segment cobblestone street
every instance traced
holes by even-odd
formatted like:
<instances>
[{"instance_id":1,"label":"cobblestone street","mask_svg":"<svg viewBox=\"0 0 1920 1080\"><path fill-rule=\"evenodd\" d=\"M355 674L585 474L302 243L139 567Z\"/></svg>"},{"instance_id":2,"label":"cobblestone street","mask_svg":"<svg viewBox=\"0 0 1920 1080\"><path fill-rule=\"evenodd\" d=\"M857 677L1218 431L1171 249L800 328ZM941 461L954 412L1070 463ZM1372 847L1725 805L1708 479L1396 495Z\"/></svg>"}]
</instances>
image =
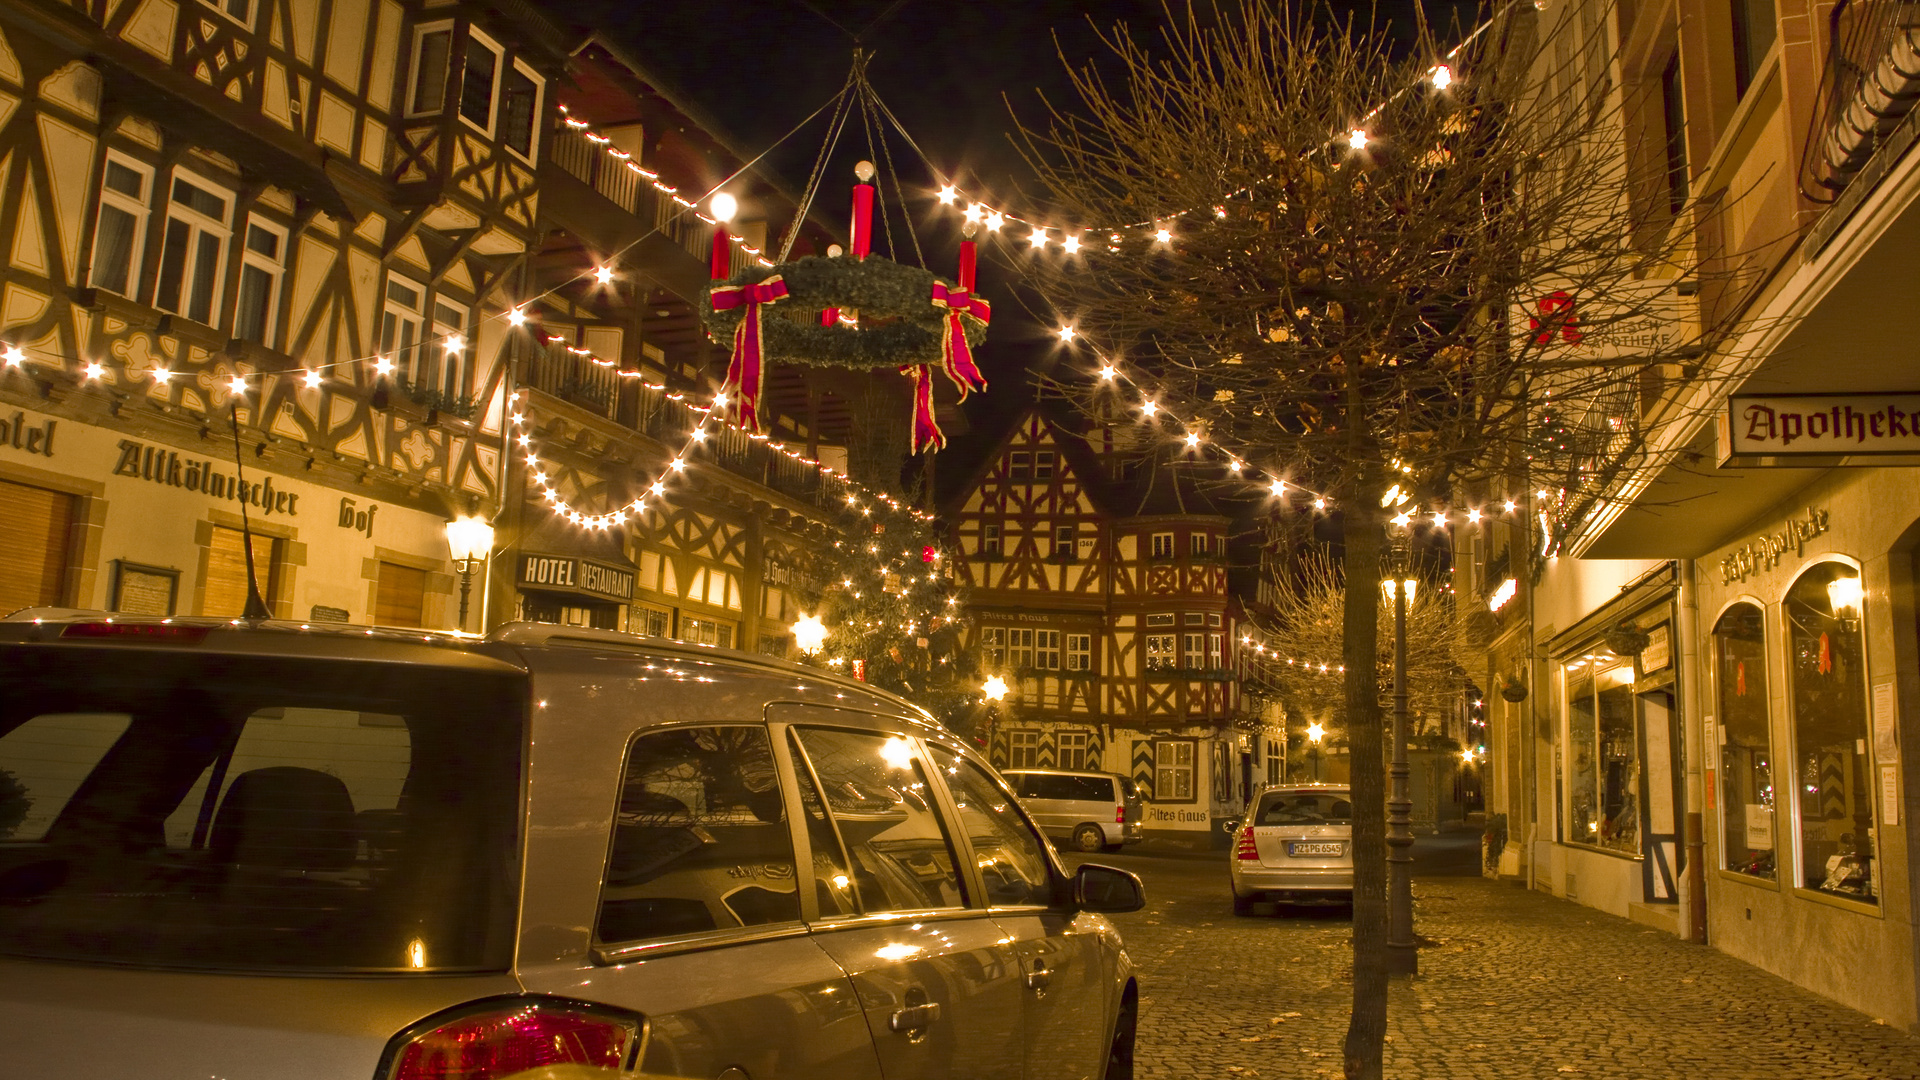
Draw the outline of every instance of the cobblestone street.
<instances>
[{"instance_id":1,"label":"cobblestone street","mask_svg":"<svg viewBox=\"0 0 1920 1080\"><path fill-rule=\"evenodd\" d=\"M1386 1075L1395 1078L1603 1077L1620 1080L1780 1077L1863 1080L1920 1079L1920 1039L1713 950L1572 903L1466 874L1416 878L1416 929L1437 944L1421 951L1421 973L1391 990ZM1337 1077L1350 1000L1350 915L1345 908L1295 910L1275 917L1263 904L1250 919L1231 915L1223 852L1206 858L1128 854L1096 858L1142 874L1149 900L1146 910L1117 918L1143 984L1137 1074L1144 1079L1205 1076Z\"/></svg>"}]
</instances>

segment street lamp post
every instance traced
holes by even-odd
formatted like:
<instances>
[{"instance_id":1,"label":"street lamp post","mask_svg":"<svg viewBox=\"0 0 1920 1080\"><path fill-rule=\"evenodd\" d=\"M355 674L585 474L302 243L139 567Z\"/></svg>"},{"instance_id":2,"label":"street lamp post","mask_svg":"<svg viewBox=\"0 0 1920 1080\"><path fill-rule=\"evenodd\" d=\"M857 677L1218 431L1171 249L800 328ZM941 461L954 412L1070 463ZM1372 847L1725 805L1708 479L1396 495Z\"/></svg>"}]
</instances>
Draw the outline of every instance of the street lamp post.
<instances>
[{"instance_id":1,"label":"street lamp post","mask_svg":"<svg viewBox=\"0 0 1920 1080\"><path fill-rule=\"evenodd\" d=\"M467 624L472 574L478 564L483 564L490 556L494 538L494 529L485 518L477 516L464 516L447 523L446 533L454 567L461 577L457 630L464 632Z\"/></svg>"},{"instance_id":2,"label":"street lamp post","mask_svg":"<svg viewBox=\"0 0 1920 1080\"><path fill-rule=\"evenodd\" d=\"M1306 733L1310 743L1308 755L1312 764L1313 780L1316 784L1320 782L1320 744L1325 734L1325 728L1317 721L1313 721L1308 727Z\"/></svg>"},{"instance_id":3,"label":"street lamp post","mask_svg":"<svg viewBox=\"0 0 1920 1080\"><path fill-rule=\"evenodd\" d=\"M1412 924L1411 875L1413 835L1411 824L1410 770L1407 754L1408 726L1408 695L1406 685L1406 616L1417 585L1410 568L1410 529L1404 516L1395 520L1392 536L1392 575L1382 582L1384 592L1392 599L1394 614L1393 701L1387 830L1388 858L1388 918L1387 963L1389 974L1410 975L1417 973L1418 959Z\"/></svg>"}]
</instances>

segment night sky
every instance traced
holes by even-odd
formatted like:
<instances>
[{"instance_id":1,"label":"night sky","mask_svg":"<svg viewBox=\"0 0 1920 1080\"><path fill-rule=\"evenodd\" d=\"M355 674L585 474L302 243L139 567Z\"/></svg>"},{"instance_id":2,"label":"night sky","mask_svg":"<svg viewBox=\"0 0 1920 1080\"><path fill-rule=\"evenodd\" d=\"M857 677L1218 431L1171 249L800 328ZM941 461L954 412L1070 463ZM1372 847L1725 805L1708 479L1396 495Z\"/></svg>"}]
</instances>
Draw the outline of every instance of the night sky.
<instances>
[{"instance_id":1,"label":"night sky","mask_svg":"<svg viewBox=\"0 0 1920 1080\"><path fill-rule=\"evenodd\" d=\"M879 95L938 169L959 179L961 191L1014 214L1045 218L1046 201L1012 141L1016 114L1033 126L1043 120L1043 99L1068 109L1076 103L1061 59L1106 65L1095 28L1125 23L1136 41L1153 41L1168 9L1158 0L669 0L575 0L568 13L631 51L667 88L712 116L734 147L749 156L768 147L841 89L857 45L871 54L867 73ZM969 403L969 418L982 434L997 434L995 423L1030 398L1029 373L1064 359L1045 298L1023 292L983 249L980 285L995 307L994 324L979 356L994 388ZM960 216L933 202L933 174L897 136L887 142L907 201L905 218L892 206L898 259L914 261L901 230L911 219L932 271L951 278ZM858 125L850 124L826 170L816 213L834 221L845 216L853 165L863 157L885 163ZM797 194L828 134L824 115L773 152L766 163ZM1415 0L1391 0L1380 5L1337 3L1335 9L1380 18L1396 29L1411 27ZM1428 3L1432 21L1470 20L1473 4ZM964 456L964 435L949 448L949 456ZM875 250L888 254L882 233Z\"/></svg>"}]
</instances>

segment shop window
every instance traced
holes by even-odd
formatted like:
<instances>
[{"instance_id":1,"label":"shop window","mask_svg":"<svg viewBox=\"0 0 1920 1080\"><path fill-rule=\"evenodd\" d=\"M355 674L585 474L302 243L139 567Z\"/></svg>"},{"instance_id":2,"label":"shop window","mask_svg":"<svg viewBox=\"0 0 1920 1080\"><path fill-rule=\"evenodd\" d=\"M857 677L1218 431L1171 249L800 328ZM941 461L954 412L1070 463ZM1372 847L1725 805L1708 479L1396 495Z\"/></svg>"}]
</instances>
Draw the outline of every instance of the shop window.
<instances>
[{"instance_id":1,"label":"shop window","mask_svg":"<svg viewBox=\"0 0 1920 1080\"><path fill-rule=\"evenodd\" d=\"M1089 768L1089 733L1084 731L1060 731L1057 736L1058 758L1058 767L1063 770L1084 770Z\"/></svg>"},{"instance_id":2,"label":"shop window","mask_svg":"<svg viewBox=\"0 0 1920 1080\"><path fill-rule=\"evenodd\" d=\"M1086 672L1091 670L1091 634L1070 634L1065 635L1066 662L1068 671L1077 672Z\"/></svg>"},{"instance_id":3,"label":"shop window","mask_svg":"<svg viewBox=\"0 0 1920 1080\"><path fill-rule=\"evenodd\" d=\"M1033 631L1035 646L1033 667L1041 670L1054 671L1060 668L1061 654L1060 650L1061 632L1053 630Z\"/></svg>"},{"instance_id":4,"label":"shop window","mask_svg":"<svg viewBox=\"0 0 1920 1080\"><path fill-rule=\"evenodd\" d=\"M1173 557L1174 551L1174 534L1170 532L1156 533L1151 535L1150 546L1151 557L1155 559L1164 559Z\"/></svg>"},{"instance_id":5,"label":"shop window","mask_svg":"<svg viewBox=\"0 0 1920 1080\"><path fill-rule=\"evenodd\" d=\"M801 913L794 883L794 856L767 734L761 728L716 726L678 729L645 735L635 741L629 754L614 826L595 934L602 943L676 937L731 928L797 921ZM742 878L738 872L743 865L756 868L756 874Z\"/></svg>"},{"instance_id":6,"label":"shop window","mask_svg":"<svg viewBox=\"0 0 1920 1080\"><path fill-rule=\"evenodd\" d=\"M1038 768L1039 764L1040 733L1036 730L1017 730L1009 733L1009 769Z\"/></svg>"},{"instance_id":7,"label":"shop window","mask_svg":"<svg viewBox=\"0 0 1920 1080\"><path fill-rule=\"evenodd\" d=\"M10 612L27 607L58 605L62 601L74 499L70 495L0 480L0 521L6 522L7 539L0 547L0 612Z\"/></svg>"},{"instance_id":8,"label":"shop window","mask_svg":"<svg viewBox=\"0 0 1920 1080\"><path fill-rule=\"evenodd\" d=\"M1764 613L1758 606L1742 602L1729 609L1714 626L1721 773L1722 859L1727 870L1771 880L1776 878L1776 853L1779 849L1768 704Z\"/></svg>"},{"instance_id":9,"label":"shop window","mask_svg":"<svg viewBox=\"0 0 1920 1080\"><path fill-rule=\"evenodd\" d=\"M276 224L251 216L246 225L245 238L240 252L242 263L238 283L233 329L235 338L270 345L285 266L286 229Z\"/></svg>"},{"instance_id":10,"label":"shop window","mask_svg":"<svg viewBox=\"0 0 1920 1080\"><path fill-rule=\"evenodd\" d=\"M427 581L427 571L394 563L382 561L378 565L373 622L377 625L403 627L420 627L425 625L424 604Z\"/></svg>"},{"instance_id":11,"label":"shop window","mask_svg":"<svg viewBox=\"0 0 1920 1080\"><path fill-rule=\"evenodd\" d=\"M665 638L670 636L671 613L667 610L650 606L637 606L632 610L633 632Z\"/></svg>"},{"instance_id":12,"label":"shop window","mask_svg":"<svg viewBox=\"0 0 1920 1080\"><path fill-rule=\"evenodd\" d=\"M1148 672L1169 670L1177 668L1176 635L1170 634L1148 634L1145 639L1145 667Z\"/></svg>"},{"instance_id":13,"label":"shop window","mask_svg":"<svg viewBox=\"0 0 1920 1080\"><path fill-rule=\"evenodd\" d=\"M1191 740L1162 740L1154 740L1155 763L1154 802L1190 802L1195 800L1195 743Z\"/></svg>"},{"instance_id":14,"label":"shop window","mask_svg":"<svg viewBox=\"0 0 1920 1080\"><path fill-rule=\"evenodd\" d=\"M212 525L208 547L206 575L203 582L201 614L222 617L236 617L244 614L249 596L245 538L242 530ZM278 591L282 541L274 537L253 533L251 537L254 572L262 598L271 609L275 607ZM417 621L406 625L420 625Z\"/></svg>"},{"instance_id":15,"label":"shop window","mask_svg":"<svg viewBox=\"0 0 1920 1080\"><path fill-rule=\"evenodd\" d=\"M1863 598L1858 570L1830 561L1808 570L1790 588L1782 608L1788 643L1788 673L1795 759L1793 791L1799 835L1799 885L1807 889L1876 904L1878 897L1874 868L1874 794L1867 751L1868 732L1862 631Z\"/></svg>"},{"instance_id":16,"label":"shop window","mask_svg":"<svg viewBox=\"0 0 1920 1080\"><path fill-rule=\"evenodd\" d=\"M722 648L732 648L735 628L729 623L716 620L682 616L679 640L688 642L711 645Z\"/></svg>"},{"instance_id":17,"label":"shop window","mask_svg":"<svg viewBox=\"0 0 1920 1080\"><path fill-rule=\"evenodd\" d=\"M1639 778L1632 665L1608 654L1590 654L1565 664L1568 736L1565 751L1565 811L1570 841L1630 855L1640 855Z\"/></svg>"},{"instance_id":18,"label":"shop window","mask_svg":"<svg viewBox=\"0 0 1920 1080\"><path fill-rule=\"evenodd\" d=\"M144 243L149 214L148 198L152 175L150 167L110 151L105 163L89 281L91 285L130 298L135 294L133 271Z\"/></svg>"},{"instance_id":19,"label":"shop window","mask_svg":"<svg viewBox=\"0 0 1920 1080\"><path fill-rule=\"evenodd\" d=\"M1002 627L987 627L982 629L981 642L988 670L1000 669L1004 667L1006 658L1006 629Z\"/></svg>"},{"instance_id":20,"label":"shop window","mask_svg":"<svg viewBox=\"0 0 1920 1080\"><path fill-rule=\"evenodd\" d=\"M208 325L215 324L215 303L222 276L226 247L230 232L229 216L233 194L188 173L176 171L171 186L154 303L156 307Z\"/></svg>"}]
</instances>

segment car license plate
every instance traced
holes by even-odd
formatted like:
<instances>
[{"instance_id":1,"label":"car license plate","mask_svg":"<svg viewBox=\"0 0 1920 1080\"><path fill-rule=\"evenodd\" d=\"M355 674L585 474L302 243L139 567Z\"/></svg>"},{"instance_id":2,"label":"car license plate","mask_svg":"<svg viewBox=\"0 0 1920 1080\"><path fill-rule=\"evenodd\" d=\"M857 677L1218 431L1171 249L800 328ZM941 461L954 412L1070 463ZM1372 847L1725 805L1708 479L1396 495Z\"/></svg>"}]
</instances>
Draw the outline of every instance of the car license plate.
<instances>
[{"instance_id":1,"label":"car license plate","mask_svg":"<svg viewBox=\"0 0 1920 1080\"><path fill-rule=\"evenodd\" d=\"M1338 856L1344 853L1344 844L1340 842L1296 842L1288 844L1288 852L1291 857L1314 856Z\"/></svg>"}]
</instances>

